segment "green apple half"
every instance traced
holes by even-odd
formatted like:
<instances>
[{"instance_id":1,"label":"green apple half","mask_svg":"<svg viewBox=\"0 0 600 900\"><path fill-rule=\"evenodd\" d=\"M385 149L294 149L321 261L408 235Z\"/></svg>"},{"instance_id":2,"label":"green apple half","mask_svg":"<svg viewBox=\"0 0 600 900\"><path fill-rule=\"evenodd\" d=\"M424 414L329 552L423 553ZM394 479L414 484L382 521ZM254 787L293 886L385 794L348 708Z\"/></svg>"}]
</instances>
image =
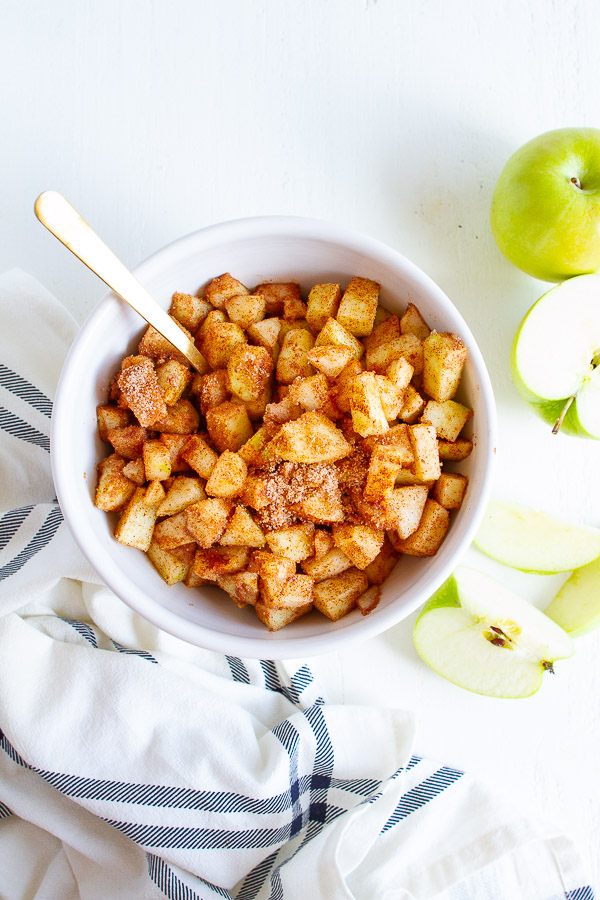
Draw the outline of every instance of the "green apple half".
<instances>
[{"instance_id":1,"label":"green apple half","mask_svg":"<svg viewBox=\"0 0 600 900\"><path fill-rule=\"evenodd\" d=\"M573 652L572 640L563 629L537 609L486 575L466 567L459 567L426 604L415 625L414 642L419 655L438 673L455 684L474 692L498 698L518 698L530 696L539 689L545 671L554 669L552 665L555 660L571 656Z\"/></svg>"},{"instance_id":2,"label":"green apple half","mask_svg":"<svg viewBox=\"0 0 600 900\"><path fill-rule=\"evenodd\" d=\"M524 318L515 336L511 357L512 379L522 395L547 422L557 425L564 409L569 405L559 425L561 432L591 438L600 438L600 306L600 275L587 275L574 278L550 290L537 301Z\"/></svg>"},{"instance_id":3,"label":"green apple half","mask_svg":"<svg viewBox=\"0 0 600 900\"><path fill-rule=\"evenodd\" d=\"M544 612L573 637L582 636L600 625L600 558L576 570L565 583Z\"/></svg>"},{"instance_id":4,"label":"green apple half","mask_svg":"<svg viewBox=\"0 0 600 900\"><path fill-rule=\"evenodd\" d=\"M510 567L535 574L553 574L570 571L583 566L600 556L600 530L590 527L571 524L557 519L542 511L535 510L517 503L490 501L481 525L474 539L475 545L489 556Z\"/></svg>"},{"instance_id":5,"label":"green apple half","mask_svg":"<svg viewBox=\"0 0 600 900\"><path fill-rule=\"evenodd\" d=\"M576 275L593 272L600 268L600 130L592 128L564 128L545 133L528 142L513 154L506 164L496 185L491 204L491 227L499 248L510 261L532 276L549 281L561 281Z\"/></svg>"}]
</instances>

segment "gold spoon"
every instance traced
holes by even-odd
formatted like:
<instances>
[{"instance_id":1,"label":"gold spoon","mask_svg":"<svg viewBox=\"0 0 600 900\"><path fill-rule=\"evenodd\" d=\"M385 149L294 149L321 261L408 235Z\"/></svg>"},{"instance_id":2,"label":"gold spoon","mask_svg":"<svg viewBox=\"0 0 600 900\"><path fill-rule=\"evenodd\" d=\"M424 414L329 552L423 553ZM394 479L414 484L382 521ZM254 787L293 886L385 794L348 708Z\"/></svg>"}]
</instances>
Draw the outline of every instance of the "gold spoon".
<instances>
[{"instance_id":1,"label":"gold spoon","mask_svg":"<svg viewBox=\"0 0 600 900\"><path fill-rule=\"evenodd\" d=\"M62 195L54 191L45 191L36 199L35 212L40 222L94 273L185 356L196 370L205 372L206 362L194 343L117 257Z\"/></svg>"}]
</instances>

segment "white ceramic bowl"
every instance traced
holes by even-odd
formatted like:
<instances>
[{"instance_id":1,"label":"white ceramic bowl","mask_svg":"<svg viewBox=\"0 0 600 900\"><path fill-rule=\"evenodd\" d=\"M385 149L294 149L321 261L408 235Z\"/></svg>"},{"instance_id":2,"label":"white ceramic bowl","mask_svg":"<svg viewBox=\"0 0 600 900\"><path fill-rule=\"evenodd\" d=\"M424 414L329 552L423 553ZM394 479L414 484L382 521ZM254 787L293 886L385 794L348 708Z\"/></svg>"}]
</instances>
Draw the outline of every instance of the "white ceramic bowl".
<instances>
[{"instance_id":1,"label":"white ceramic bowl","mask_svg":"<svg viewBox=\"0 0 600 900\"><path fill-rule=\"evenodd\" d=\"M471 542L484 511L489 495L495 436L495 406L489 377L482 357L469 328L449 299L427 275L397 252L366 236L331 223L295 217L257 217L220 224L189 234L157 252L133 271L166 309L174 291L194 293L213 277L228 270L250 287L266 280L297 280L305 292L313 283L329 281L345 283L355 274L381 282L381 302L391 310L401 314L409 300L417 305L431 328L458 333L470 348L460 394L474 410L473 427L475 445L471 456L456 468L469 476L469 487L462 508L453 516L449 533L437 555L431 559L402 558L383 588L379 607L365 618L356 610L335 624L315 611L277 633L269 633L250 609L239 610L219 589L167 587L143 554L116 542L112 535L115 518L93 507L96 463L108 453L96 432L95 405L105 402L108 384L124 355L133 351L145 327L140 318L112 293L107 294L82 327L65 362L55 398L51 439L53 472L59 503L77 543L107 585L136 612L167 632L199 646L239 656L276 659L315 655L378 634L403 619L425 601L447 578Z\"/></svg>"}]
</instances>

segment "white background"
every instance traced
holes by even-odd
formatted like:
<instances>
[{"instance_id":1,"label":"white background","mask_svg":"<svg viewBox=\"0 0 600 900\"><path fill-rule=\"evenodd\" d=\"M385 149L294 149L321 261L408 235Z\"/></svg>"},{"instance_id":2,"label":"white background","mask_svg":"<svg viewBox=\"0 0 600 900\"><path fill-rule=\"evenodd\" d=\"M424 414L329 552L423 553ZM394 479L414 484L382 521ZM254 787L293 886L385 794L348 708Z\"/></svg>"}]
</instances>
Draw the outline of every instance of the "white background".
<instances>
[{"instance_id":1,"label":"white background","mask_svg":"<svg viewBox=\"0 0 600 900\"><path fill-rule=\"evenodd\" d=\"M581 522L600 525L600 445L551 434L522 404L509 379L509 344L521 317L546 287L511 267L496 250L487 221L492 189L506 159L525 139L559 126L600 125L600 14L595 0L303 0L175 0L169 3L150 0L3 0L0 34L0 185L0 270L18 265L37 276L82 321L103 293L103 286L52 239L33 218L33 201L44 188L63 191L130 266L181 234L221 220L267 213L300 214L346 223L387 242L417 263L441 285L469 322L491 371L499 412L496 494L541 506ZM412 617L383 636L351 650L312 662L328 699L400 706L417 712L417 750L485 778L522 807L555 823L576 839L597 881L600 873L600 632L578 640L575 658L561 664L534 698L518 701L493 700L466 693L440 679L420 661L411 645ZM471 559L543 607L562 579L518 575L472 554ZM36 328L23 309L23 328Z\"/></svg>"}]
</instances>

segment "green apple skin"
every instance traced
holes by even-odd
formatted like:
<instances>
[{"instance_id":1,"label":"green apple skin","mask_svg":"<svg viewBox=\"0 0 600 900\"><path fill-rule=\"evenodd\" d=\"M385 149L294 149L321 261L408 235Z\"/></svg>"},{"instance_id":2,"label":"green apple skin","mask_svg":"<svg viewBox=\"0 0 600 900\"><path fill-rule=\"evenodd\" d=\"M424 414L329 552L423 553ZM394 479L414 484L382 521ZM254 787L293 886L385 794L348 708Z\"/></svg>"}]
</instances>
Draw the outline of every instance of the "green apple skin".
<instances>
[{"instance_id":1,"label":"green apple skin","mask_svg":"<svg viewBox=\"0 0 600 900\"><path fill-rule=\"evenodd\" d=\"M493 235L502 253L516 266L536 278L547 281L560 282L573 276L593 272L600 268L600 129L582 127L557 129L536 137L517 150L505 165L493 193L490 218Z\"/></svg>"},{"instance_id":2,"label":"green apple skin","mask_svg":"<svg viewBox=\"0 0 600 900\"><path fill-rule=\"evenodd\" d=\"M600 557L589 564L574 571L544 612L574 638L582 636L599 627L600 627Z\"/></svg>"}]
</instances>

